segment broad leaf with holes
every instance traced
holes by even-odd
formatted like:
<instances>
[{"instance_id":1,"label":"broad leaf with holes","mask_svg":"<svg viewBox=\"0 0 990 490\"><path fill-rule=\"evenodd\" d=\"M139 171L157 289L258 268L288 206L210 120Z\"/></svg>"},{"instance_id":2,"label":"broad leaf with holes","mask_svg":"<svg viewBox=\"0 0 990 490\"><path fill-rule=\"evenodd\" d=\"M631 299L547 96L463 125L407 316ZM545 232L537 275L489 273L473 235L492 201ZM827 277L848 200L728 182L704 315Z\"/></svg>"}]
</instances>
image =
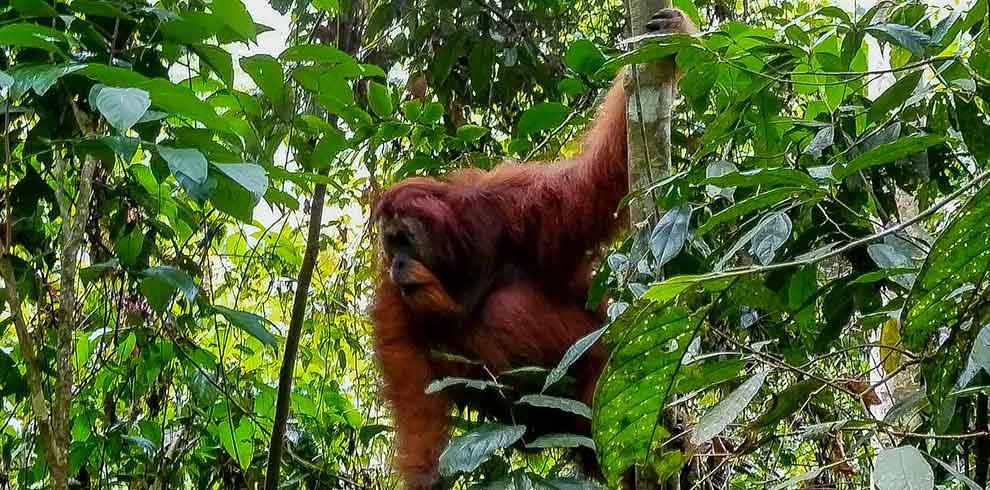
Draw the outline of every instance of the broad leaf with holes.
<instances>
[{"instance_id":1,"label":"broad leaf with holes","mask_svg":"<svg viewBox=\"0 0 990 490\"><path fill-rule=\"evenodd\" d=\"M986 185L961 208L951 222L936 240L916 279L904 306L902 337L907 348L916 351L923 350L940 327L948 326L970 311L970 301L974 294L979 294L976 288L983 284L990 269L990 185Z\"/></svg>"},{"instance_id":2,"label":"broad leaf with holes","mask_svg":"<svg viewBox=\"0 0 990 490\"><path fill-rule=\"evenodd\" d=\"M690 341L702 324L705 311L693 314L681 307L645 299L629 308L610 326L608 343L613 346L609 363L600 378L595 396L592 431L605 477L612 484L616 484L628 467L656 458L654 451L670 434L658 421ZM683 460L679 452L667 449L656 463L662 466L679 467Z\"/></svg>"}]
</instances>

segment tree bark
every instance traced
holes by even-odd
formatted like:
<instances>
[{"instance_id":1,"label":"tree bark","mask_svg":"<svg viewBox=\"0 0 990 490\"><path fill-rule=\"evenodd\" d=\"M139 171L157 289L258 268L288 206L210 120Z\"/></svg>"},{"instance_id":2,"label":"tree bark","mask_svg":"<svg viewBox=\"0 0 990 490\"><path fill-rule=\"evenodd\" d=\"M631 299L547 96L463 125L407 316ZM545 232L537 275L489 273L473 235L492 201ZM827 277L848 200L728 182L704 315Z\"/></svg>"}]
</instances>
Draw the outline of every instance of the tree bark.
<instances>
[{"instance_id":1,"label":"tree bark","mask_svg":"<svg viewBox=\"0 0 990 490\"><path fill-rule=\"evenodd\" d=\"M626 72L625 89L627 96L627 140L628 144L630 191L642 189L669 175L671 167L671 111L674 99L674 64L673 59L652 63L631 65ZM630 37L645 34L647 21L660 9L671 7L671 0L626 0L627 32ZM659 212L651 192L642 199L630 204L631 223L635 225Z\"/></svg>"},{"instance_id":2,"label":"tree bark","mask_svg":"<svg viewBox=\"0 0 990 490\"><path fill-rule=\"evenodd\" d=\"M265 485L265 490L277 490L279 486L281 460L285 430L290 404L294 369L308 297L309 288L319 251L319 242L326 188L326 184L317 184L314 189L311 205L306 246L303 259L297 280L286 343L279 378L278 393L267 466Z\"/></svg>"}]
</instances>

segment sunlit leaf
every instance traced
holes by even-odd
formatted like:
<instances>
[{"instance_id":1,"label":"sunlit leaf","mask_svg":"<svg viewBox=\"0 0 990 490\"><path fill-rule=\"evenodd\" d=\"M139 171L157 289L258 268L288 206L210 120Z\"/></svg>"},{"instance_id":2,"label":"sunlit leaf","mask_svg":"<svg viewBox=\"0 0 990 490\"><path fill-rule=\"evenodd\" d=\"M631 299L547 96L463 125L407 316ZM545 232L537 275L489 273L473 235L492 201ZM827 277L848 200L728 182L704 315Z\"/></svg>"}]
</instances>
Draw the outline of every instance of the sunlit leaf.
<instances>
[{"instance_id":1,"label":"sunlit leaf","mask_svg":"<svg viewBox=\"0 0 990 490\"><path fill-rule=\"evenodd\" d=\"M603 472L609 482L617 482L625 471L634 464L646 462L653 453L655 446L669 437L669 432L658 421L689 343L703 318L703 312L693 316L683 308L649 300L640 300L611 324L608 343L613 346L610 360L597 386L592 424L592 434L597 446Z\"/></svg>"},{"instance_id":2,"label":"sunlit leaf","mask_svg":"<svg viewBox=\"0 0 990 490\"><path fill-rule=\"evenodd\" d=\"M937 329L954 321L969 307L968 298L977 285L982 284L990 266L990 186L985 186L956 212L952 221L938 237L921 269L903 308L902 336L908 349L919 351L926 346Z\"/></svg>"},{"instance_id":3,"label":"sunlit leaf","mask_svg":"<svg viewBox=\"0 0 990 490\"><path fill-rule=\"evenodd\" d=\"M572 111L566 106L562 104L554 102L536 104L524 113L520 119L517 128L517 133L521 136L523 136L542 131L553 129L563 124Z\"/></svg>"},{"instance_id":4,"label":"sunlit leaf","mask_svg":"<svg viewBox=\"0 0 990 490\"><path fill-rule=\"evenodd\" d=\"M264 344L273 348L277 347L277 341L272 333L266 327L272 323L258 315L243 311L230 309L218 305L214 305L214 309L225 317L230 323L256 338Z\"/></svg>"}]
</instances>

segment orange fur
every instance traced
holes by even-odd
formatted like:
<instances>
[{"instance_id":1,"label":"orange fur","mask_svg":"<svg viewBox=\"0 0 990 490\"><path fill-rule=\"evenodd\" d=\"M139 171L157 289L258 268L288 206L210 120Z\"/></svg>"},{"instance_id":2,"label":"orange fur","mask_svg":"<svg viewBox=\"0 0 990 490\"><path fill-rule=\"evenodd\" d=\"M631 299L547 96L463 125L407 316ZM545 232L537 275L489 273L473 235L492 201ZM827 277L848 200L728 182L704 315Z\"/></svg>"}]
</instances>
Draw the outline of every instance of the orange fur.
<instances>
[{"instance_id":1,"label":"orange fur","mask_svg":"<svg viewBox=\"0 0 990 490\"><path fill-rule=\"evenodd\" d=\"M437 459L448 438L447 416L453 402L466 402L485 413L499 414L503 407L486 392L425 394L425 387L437 377L470 375L468 368L431 358L431 350L444 350L482 362L493 373L520 366L554 367L573 342L602 325L603 313L585 311L593 265L603 246L628 223L627 213L616 208L628 189L625 97L621 75L610 89L576 157L551 163L505 163L489 172L469 168L452 173L446 179L410 178L388 189L374 208L378 219L397 224L408 218L426 231L431 269L417 261L404 276L419 287L404 297L383 266L372 309L376 356L384 378L384 395L392 407L396 428L397 455L396 467L408 490L424 490L437 485ZM577 382L572 396L591 405L595 385L608 357L603 345L596 345L572 366L570 374ZM523 421L533 432L589 432L588 420L552 412L546 417ZM693 33L694 28L682 14L676 30Z\"/></svg>"}]
</instances>

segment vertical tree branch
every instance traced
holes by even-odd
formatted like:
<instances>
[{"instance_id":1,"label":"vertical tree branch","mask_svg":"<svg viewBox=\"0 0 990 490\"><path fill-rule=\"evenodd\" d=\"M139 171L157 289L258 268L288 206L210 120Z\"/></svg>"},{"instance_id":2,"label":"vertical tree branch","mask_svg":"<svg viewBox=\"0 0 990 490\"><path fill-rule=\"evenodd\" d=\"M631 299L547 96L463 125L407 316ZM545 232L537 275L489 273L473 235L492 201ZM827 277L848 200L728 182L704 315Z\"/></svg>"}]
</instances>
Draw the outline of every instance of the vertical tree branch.
<instances>
[{"instance_id":1,"label":"vertical tree branch","mask_svg":"<svg viewBox=\"0 0 990 490\"><path fill-rule=\"evenodd\" d=\"M45 397L40 368L37 358L35 348L28 325L22 311L21 302L17 289L16 278L13 268L4 250L0 258L0 275L5 285L6 297L13 321L22 357L24 361L30 400L35 422L39 428L47 453L53 455L59 452L56 445L49 409ZM50 471L53 482L67 480L66 468L49 462Z\"/></svg>"},{"instance_id":2,"label":"vertical tree branch","mask_svg":"<svg viewBox=\"0 0 990 490\"><path fill-rule=\"evenodd\" d=\"M67 170L65 159L60 151L55 151L57 189L55 193L62 218L60 234L61 243L60 266L60 295L58 321L56 335L56 385L52 424L55 446L52 465L59 465L68 476L68 454L70 442L70 425L69 421L74 373L72 362L74 353L74 332L78 315L78 301L76 283L79 256L86 224L89 222L90 206L93 194L93 177L97 162L95 158L88 156L84 158L78 181L78 192L74 203L66 192ZM55 480L55 489L68 489L68 477ZM75 206L75 217L71 214Z\"/></svg>"},{"instance_id":3,"label":"vertical tree branch","mask_svg":"<svg viewBox=\"0 0 990 490\"><path fill-rule=\"evenodd\" d=\"M674 63L672 59L652 63L631 65L627 71L625 86L627 97L627 139L628 145L630 190L647 188L653 183L669 174L671 166L671 110L674 98ZM661 9L671 7L671 0L626 0L627 32L630 37L646 34L646 26L653 14ZM644 199L630 205L631 221L634 225L659 212L651 191Z\"/></svg>"},{"instance_id":4,"label":"vertical tree branch","mask_svg":"<svg viewBox=\"0 0 990 490\"><path fill-rule=\"evenodd\" d=\"M281 459L287 418L288 417L294 369L308 297L308 293L319 250L319 242L326 186L325 184L317 184L314 189L310 210L308 230L305 252L297 280L283 358L279 376L278 393L266 472L265 490L278 490Z\"/></svg>"}]
</instances>

